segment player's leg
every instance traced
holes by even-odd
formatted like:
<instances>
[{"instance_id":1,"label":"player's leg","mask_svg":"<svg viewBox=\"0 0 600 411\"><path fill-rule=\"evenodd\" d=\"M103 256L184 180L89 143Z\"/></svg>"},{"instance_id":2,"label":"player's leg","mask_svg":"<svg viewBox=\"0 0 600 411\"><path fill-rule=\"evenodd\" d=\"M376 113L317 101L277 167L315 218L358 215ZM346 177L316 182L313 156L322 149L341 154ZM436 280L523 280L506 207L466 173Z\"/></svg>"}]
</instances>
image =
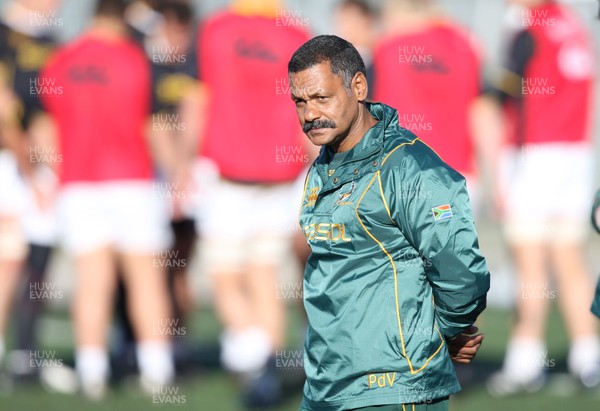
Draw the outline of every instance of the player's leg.
<instances>
[{"instance_id":1,"label":"player's leg","mask_svg":"<svg viewBox=\"0 0 600 411\"><path fill-rule=\"evenodd\" d=\"M80 380L83 393L93 399L99 399L104 395L110 371L107 344L107 335L112 316L112 299L114 294L116 279L112 249L108 245L75 257L76 277L76 287L72 305L73 323L75 336L76 354L76 367Z\"/></svg>"},{"instance_id":2,"label":"player's leg","mask_svg":"<svg viewBox=\"0 0 600 411\"><path fill-rule=\"evenodd\" d=\"M23 270L23 277L25 285L17 303L15 311L16 341L16 351L11 353L11 370L15 376L26 377L39 371L29 366L30 351L38 349L37 332L38 321L45 307L47 298L38 298L30 292L43 289L52 253L57 241L56 207L54 203L58 180L56 174L45 164L36 166L34 177L37 181L36 185L44 189L47 200L41 203L38 199L36 191L31 184L27 184L26 191L25 206L23 210L23 220L24 232L29 244L29 252Z\"/></svg>"},{"instance_id":3,"label":"player's leg","mask_svg":"<svg viewBox=\"0 0 600 411\"><path fill-rule=\"evenodd\" d=\"M516 320L512 334L512 338L522 340L542 340L544 335L546 322L549 310L549 299L547 293L550 287L546 264L546 248L544 243L532 243L514 244L512 248L517 274Z\"/></svg>"},{"instance_id":4,"label":"player's leg","mask_svg":"<svg viewBox=\"0 0 600 411\"><path fill-rule=\"evenodd\" d=\"M129 303L125 285L123 279L123 271L122 264L118 261L117 268L117 277L118 277L114 300L114 318L116 329L116 333L118 337L114 344L113 350L113 358L115 367L114 371L117 378L124 377L132 373L136 373L135 351L136 347L136 340L130 314L128 307Z\"/></svg>"},{"instance_id":5,"label":"player's leg","mask_svg":"<svg viewBox=\"0 0 600 411\"><path fill-rule=\"evenodd\" d=\"M143 388L152 393L152 387L159 387L171 383L174 377L174 371L170 340L174 332L179 325L174 321L171 313L167 291L167 280L164 268L155 266L156 258L149 254L138 254L126 253L121 256L123 271L123 277L127 294L128 310L136 336L138 365L142 379Z\"/></svg>"},{"instance_id":6,"label":"player's leg","mask_svg":"<svg viewBox=\"0 0 600 411\"><path fill-rule=\"evenodd\" d=\"M271 238L257 238L252 245L251 252L252 258L247 266L248 270L245 274L245 282L252 315L252 327L246 331L244 341L254 346L254 355L261 361L256 364L260 367L253 372L245 374L243 400L247 407L264 407L275 404L279 401L281 388L276 366L276 352L284 348L285 326L285 307L284 300L278 297L276 290L279 277L279 267L275 258L275 251L281 247L281 239Z\"/></svg>"},{"instance_id":7,"label":"player's leg","mask_svg":"<svg viewBox=\"0 0 600 411\"><path fill-rule=\"evenodd\" d=\"M299 202L293 195L294 191L294 184L280 184L272 186L255 187L255 199L249 209L257 222L252 229L253 233L247 267L246 282L253 317L252 322L260 333L266 338L262 344L262 353L266 355L259 373L249 383L245 396L246 404L252 406L264 406L275 403L279 400L280 390L275 358L278 350L284 348L285 340L286 298L280 291L287 287L278 287L282 282L280 272L286 258L292 260L292 236L296 225L293 220L296 216L294 212Z\"/></svg>"},{"instance_id":8,"label":"player's leg","mask_svg":"<svg viewBox=\"0 0 600 411\"><path fill-rule=\"evenodd\" d=\"M123 271L123 280L127 295L127 306L136 338L136 347L137 361L140 372L142 388L149 393L161 386L168 385L173 381L175 374L171 343L172 336L179 326L173 319L169 301L165 259L165 250L169 249L171 241L166 203L158 196L150 182L119 182L112 187L111 208L118 218L117 246Z\"/></svg>"},{"instance_id":9,"label":"player's leg","mask_svg":"<svg viewBox=\"0 0 600 411\"><path fill-rule=\"evenodd\" d=\"M195 229L195 220L188 218L171 222L171 226L174 236L174 244L171 250L175 260L170 264L167 265L170 298L174 313L174 317L184 321L187 314L194 306L193 299L189 289L188 273L189 263L194 247L196 238Z\"/></svg>"},{"instance_id":10,"label":"player's leg","mask_svg":"<svg viewBox=\"0 0 600 411\"><path fill-rule=\"evenodd\" d=\"M171 220L171 226L174 236L174 244L171 250L176 260L167 265L168 288L170 303L173 313L173 318L179 323L184 331L189 313L192 312L195 307L194 297L191 291L191 285L189 279L189 266L196 242L195 222L192 218L184 217L183 219L175 221ZM190 355L189 344L192 342L182 335L173 340L173 352L176 364L184 367L189 363Z\"/></svg>"},{"instance_id":11,"label":"player's leg","mask_svg":"<svg viewBox=\"0 0 600 411\"><path fill-rule=\"evenodd\" d=\"M548 279L546 264L546 250L544 244L532 242L514 245L513 250L514 258L517 274L516 322L514 324L504 360L503 373L507 380L522 385L523 389L534 390L540 387L545 357L544 333L548 315L550 303L548 291L550 286Z\"/></svg>"},{"instance_id":12,"label":"player's leg","mask_svg":"<svg viewBox=\"0 0 600 411\"><path fill-rule=\"evenodd\" d=\"M595 320L589 312L588 302L592 300L594 286L584 261L584 257L581 244L554 244L551 249L552 262L556 270L556 277L560 307L565 318L565 325L571 339L585 338L596 334Z\"/></svg>"},{"instance_id":13,"label":"player's leg","mask_svg":"<svg viewBox=\"0 0 600 411\"><path fill-rule=\"evenodd\" d=\"M11 309L13 299L19 280L20 271L26 251L26 244L20 229L20 224L19 220L16 216L0 215L0 278L2 278L2 287L0 287L0 361L3 359L5 350L3 334L6 329L8 319Z\"/></svg>"},{"instance_id":14,"label":"player's leg","mask_svg":"<svg viewBox=\"0 0 600 411\"><path fill-rule=\"evenodd\" d=\"M240 265L234 266L233 264L217 263L219 267L215 267L213 273L213 286L215 310L219 319L227 332L236 333L245 329L251 325L251 314L247 298L242 274L243 270ZM232 244L228 247L232 249L241 248L240 245ZM223 243L219 248L227 247ZM212 246L206 249L208 253Z\"/></svg>"},{"instance_id":15,"label":"player's leg","mask_svg":"<svg viewBox=\"0 0 600 411\"><path fill-rule=\"evenodd\" d=\"M245 285L249 296L253 318L252 322L267 333L271 342L273 350L281 349L284 345L285 329L285 308L284 299L278 297L276 291L276 286L279 281L279 266L278 261L274 261L275 254L268 257L265 254L277 253L275 251L283 246L286 240L279 238L263 238L256 241L259 248L267 248L263 253L263 258L253 258L253 260L248 266L247 274L245 277ZM256 246L252 250L257 250Z\"/></svg>"},{"instance_id":16,"label":"player's leg","mask_svg":"<svg viewBox=\"0 0 600 411\"><path fill-rule=\"evenodd\" d=\"M221 363L230 372L245 372L256 367L256 355L251 354L252 345L244 343L244 334L252 325L250 304L244 283L245 262L249 235L248 226L255 217L245 209L254 199L247 196L248 186L217 179L210 186L210 190L205 190L204 204L200 207L197 220L200 224L204 261L212 280L214 304L216 314L223 327L221 338Z\"/></svg>"},{"instance_id":17,"label":"player's leg","mask_svg":"<svg viewBox=\"0 0 600 411\"><path fill-rule=\"evenodd\" d=\"M546 296L548 281L545 264L545 247L539 243L513 245L514 260L517 272L516 318L506 350L502 370L492 376L488 382L488 389L492 395L498 396L509 395L524 391L536 391L544 384L543 368L546 360L544 337L544 332L549 309L549 300Z\"/></svg>"},{"instance_id":18,"label":"player's leg","mask_svg":"<svg viewBox=\"0 0 600 411\"><path fill-rule=\"evenodd\" d=\"M17 163L13 154L7 150L0 150L0 273L2 281L2 287L0 287L0 362L4 356L4 334L9 316L14 295L19 279L20 270L27 253L27 246L22 227L20 214L24 200L22 182L18 174Z\"/></svg>"},{"instance_id":19,"label":"player's leg","mask_svg":"<svg viewBox=\"0 0 600 411\"><path fill-rule=\"evenodd\" d=\"M242 371L246 368L245 359L254 360L241 355L236 343L239 339L239 335L252 325L250 305L245 288L244 279L244 263L246 252L246 244L239 237L242 233L234 234L232 231L229 242L225 233L207 231L204 252L208 269L212 276L214 300L214 305L217 316L224 329L222 339L222 363L232 372ZM223 222L222 229L233 229L236 223L222 219L213 220Z\"/></svg>"},{"instance_id":20,"label":"player's leg","mask_svg":"<svg viewBox=\"0 0 600 411\"><path fill-rule=\"evenodd\" d=\"M237 241L225 242L208 237L205 249L208 268L212 275L214 303L216 314L223 328L221 339L221 361L226 369L232 372L241 373L256 369L256 355L252 352L253 344L247 343L245 335L252 326L252 317L251 308L244 282L244 270L243 263L245 252L244 244Z\"/></svg>"},{"instance_id":21,"label":"player's leg","mask_svg":"<svg viewBox=\"0 0 600 411\"><path fill-rule=\"evenodd\" d=\"M32 297L31 293L43 289L46 270L53 247L47 245L35 244L29 243L29 250L24 267L24 274L25 286L19 296L15 310L16 344L15 350L11 354L11 371L15 377L27 377L33 375L36 370L30 366L29 362L30 358L30 352L37 349L36 328L38 321L46 302L44 298L36 298L35 293Z\"/></svg>"},{"instance_id":22,"label":"player's leg","mask_svg":"<svg viewBox=\"0 0 600 411\"><path fill-rule=\"evenodd\" d=\"M600 383L600 343L597 333L596 321L589 309L589 303L593 298L594 286L584 260L581 244L564 244L552 246L552 259L556 272L559 300L560 306L571 342L571 347L568 359L569 370L587 386L594 386Z\"/></svg>"},{"instance_id":23,"label":"player's leg","mask_svg":"<svg viewBox=\"0 0 600 411\"><path fill-rule=\"evenodd\" d=\"M516 272L515 297L516 320L513 326L507 348L502 369L499 373L494 374L488 382L488 390L494 395L508 395L523 391L535 391L543 386L544 378L545 351L544 335L550 300L548 295L550 287L547 265L548 215L552 212L547 206L553 201L546 199L553 196L553 188L543 177L543 159L535 155L543 150L529 150L521 149L507 155L515 155L510 159L504 158L505 175L504 180L505 220L503 224L504 233L511 249ZM512 175L507 178L508 170L512 171Z\"/></svg>"},{"instance_id":24,"label":"player's leg","mask_svg":"<svg viewBox=\"0 0 600 411\"><path fill-rule=\"evenodd\" d=\"M58 224L61 228L61 241L64 248L72 257L75 263L75 289L71 307L75 340L75 361L76 371L83 394L94 400L100 399L105 393L110 372L107 344L107 334L112 316L112 300L115 287L116 274L115 270L114 251L112 247L110 218L106 212L106 196L100 183L90 184L74 183L62 187L57 199Z\"/></svg>"},{"instance_id":25,"label":"player's leg","mask_svg":"<svg viewBox=\"0 0 600 411\"><path fill-rule=\"evenodd\" d=\"M562 182L558 181L561 198L557 203L555 213L559 217L553 223L553 238L551 254L558 287L558 299L571 343L568 361L569 371L586 386L594 386L600 384L600 340L597 334L596 321L589 309L589 302L593 300L594 285L588 268L585 261L584 250L585 239L589 229L589 206L592 202L592 150L585 145L566 144L561 149L561 161L559 167L563 176Z\"/></svg>"},{"instance_id":26,"label":"player's leg","mask_svg":"<svg viewBox=\"0 0 600 411\"><path fill-rule=\"evenodd\" d=\"M285 343L285 315L286 311L285 302L285 295L277 295L278 285L282 282L280 270L289 259L300 258L304 260L300 263L302 268L310 251L307 247L305 239L304 246L300 244L302 233L297 230L296 211L300 204L298 190L295 184L291 183L261 188L257 195L254 212L260 222L255 229L256 234L252 243L249 264L249 287L255 320L269 335L274 350L281 349ZM297 287L286 287L295 290L302 290L299 282Z\"/></svg>"},{"instance_id":27,"label":"player's leg","mask_svg":"<svg viewBox=\"0 0 600 411\"><path fill-rule=\"evenodd\" d=\"M24 274L26 285L20 299L18 312L16 313L17 331L17 348L24 350L32 350L36 347L35 338L35 327L40 314L44 307L44 299L36 298L32 298L31 294L31 290L39 289L43 286L49 261L54 247L43 244L37 244L29 243L29 252L25 263Z\"/></svg>"}]
</instances>

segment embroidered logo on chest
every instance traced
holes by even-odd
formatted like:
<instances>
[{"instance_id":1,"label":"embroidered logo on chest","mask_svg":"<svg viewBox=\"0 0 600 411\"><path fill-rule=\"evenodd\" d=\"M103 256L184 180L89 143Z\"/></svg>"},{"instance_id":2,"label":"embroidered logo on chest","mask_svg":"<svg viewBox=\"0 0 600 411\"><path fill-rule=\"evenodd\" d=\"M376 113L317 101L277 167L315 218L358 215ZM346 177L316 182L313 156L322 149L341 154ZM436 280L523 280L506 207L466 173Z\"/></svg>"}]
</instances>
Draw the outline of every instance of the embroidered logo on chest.
<instances>
[{"instance_id":1,"label":"embroidered logo on chest","mask_svg":"<svg viewBox=\"0 0 600 411\"><path fill-rule=\"evenodd\" d=\"M348 191L343 192L339 194L339 199L335 202L335 206L337 206L352 205L353 203L349 200L351 195L352 195L356 188L356 185L353 181L350 186Z\"/></svg>"},{"instance_id":2,"label":"embroidered logo on chest","mask_svg":"<svg viewBox=\"0 0 600 411\"><path fill-rule=\"evenodd\" d=\"M311 188L308 194L306 202L305 207L314 207L321 187L314 187L312 188Z\"/></svg>"}]
</instances>

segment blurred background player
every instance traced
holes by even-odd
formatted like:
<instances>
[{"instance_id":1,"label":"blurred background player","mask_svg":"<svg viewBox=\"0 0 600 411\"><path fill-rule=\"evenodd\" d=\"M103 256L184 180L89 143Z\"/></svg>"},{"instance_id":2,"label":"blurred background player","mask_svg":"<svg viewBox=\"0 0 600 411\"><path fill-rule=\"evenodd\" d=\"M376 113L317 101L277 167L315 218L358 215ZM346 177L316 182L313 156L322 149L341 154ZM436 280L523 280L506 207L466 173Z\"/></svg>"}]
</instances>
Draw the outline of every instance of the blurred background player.
<instances>
[{"instance_id":1,"label":"blurred background player","mask_svg":"<svg viewBox=\"0 0 600 411\"><path fill-rule=\"evenodd\" d=\"M77 283L73 304L73 313L76 344L76 367L83 393L93 399L101 398L105 392L109 375L109 364L106 339L112 312L112 300L116 284L116 263L120 264L128 294L128 307L137 339L137 361L140 371L142 388L147 392L170 383L175 375L169 338L159 325L170 318L166 279L160 255L169 242L168 218L165 206L152 181L152 163L148 146L152 148L159 164L171 170L167 164L171 150L167 140L151 139L147 142L144 132L150 114L151 92L151 77L149 65L142 51L128 38L123 16L126 4L124 0L99 0L91 27L79 38L56 53L40 77L41 83L57 85L42 96L45 105L57 124L60 150L63 158L59 171L61 185L58 208L65 248L74 256L77 275Z\"/></svg>"},{"instance_id":2,"label":"blurred background player","mask_svg":"<svg viewBox=\"0 0 600 411\"><path fill-rule=\"evenodd\" d=\"M227 370L242 375L245 403L249 406L263 406L277 402L279 395L279 385L274 370L274 353L283 347L285 329L283 300L276 298L279 265L289 246L289 238L293 231L289 226L298 204L293 185L308 161L304 148L306 143L293 111L289 109L289 85L287 79L287 62L293 53L308 37L303 29L286 23L283 6L276 0L240 0L234 2L229 10L214 15L205 22L199 41L200 78L207 86L209 97L206 129L200 143L200 154L213 161L219 171L220 179L207 194L206 207L201 231L207 245L205 257L213 279L216 312L223 325L221 361Z\"/></svg>"},{"instance_id":3,"label":"blurred background player","mask_svg":"<svg viewBox=\"0 0 600 411\"><path fill-rule=\"evenodd\" d=\"M438 153L442 159L466 178L473 208L477 210L477 178L475 141L471 128L471 107L480 93L480 61L470 34L455 22L441 13L434 0L390 0L385 2L382 17L384 34L377 44L374 59L375 84L373 96L375 100L397 107L400 125L415 133Z\"/></svg>"},{"instance_id":4,"label":"blurred background player","mask_svg":"<svg viewBox=\"0 0 600 411\"><path fill-rule=\"evenodd\" d=\"M150 133L165 134L175 147L175 157L169 164L180 164L179 158L189 162L197 151L197 138L199 130L199 98L202 94L198 80L198 66L195 37L195 30L193 11L186 0L163 0L157 4L157 10L162 18L155 35L146 38L145 44L146 52L151 58L153 91L152 120ZM172 228L175 238L174 250L177 260L188 261L195 241L195 225L190 187L192 177L185 168L180 167L174 170L179 176L165 176L166 169L159 170L161 181L166 182L176 180L180 186L166 186L170 191ZM183 321L186 313L193 307L186 276L188 266L180 267L173 264L167 268L170 292L175 317Z\"/></svg>"},{"instance_id":5,"label":"blurred background player","mask_svg":"<svg viewBox=\"0 0 600 411\"><path fill-rule=\"evenodd\" d=\"M146 133L154 134L154 139L167 140L174 148L171 154L173 158L167 159L167 165L159 163L156 172L160 191L170 204L171 229L174 235L174 243L165 262L168 277L169 293L174 323L181 329L185 328L186 315L195 307L187 276L190 258L195 244L196 236L193 201L196 195L191 174L184 166L194 158L197 151L197 140L201 118L199 105L202 99L202 89L198 79L198 71L195 36L196 30L192 8L186 0L165 0L154 3L155 9L146 10L148 2L136 2L129 6L127 15L132 8L138 13L153 15L158 12L158 18L146 19L154 22L151 28L142 33L130 28L142 37L133 36L145 50L152 67L152 117ZM117 302L117 314L123 326L124 345L118 350L121 355L121 364L132 363L129 353L134 347L133 328L127 315L125 290L120 280ZM173 347L177 367L185 367L191 364L184 337L180 335L173 339ZM168 164L181 164L170 171Z\"/></svg>"},{"instance_id":6,"label":"blurred background player","mask_svg":"<svg viewBox=\"0 0 600 411\"><path fill-rule=\"evenodd\" d=\"M5 349L4 333L6 329L14 294L17 287L21 268L27 253L27 246L21 220L21 214L24 201L23 185L15 153L19 146L20 130L15 114L18 109L18 101L8 84L6 65L1 67L0 92L0 222L0 276L3 280L3 285L0 289L0 362L4 359Z\"/></svg>"},{"instance_id":7,"label":"blurred background player","mask_svg":"<svg viewBox=\"0 0 600 411\"><path fill-rule=\"evenodd\" d=\"M42 149L51 138L53 130L41 104L36 81L39 71L46 62L55 45L54 36L62 23L57 15L59 0L16 0L6 3L2 9L0 27L0 58L2 66L2 123L0 131L5 149L1 154L0 177L3 181L0 197L1 236L7 242L0 246L0 271L7 271L0 276L7 282L0 295L0 336L5 327L14 296L18 307L15 311L15 345L9 357L9 369L18 377L27 377L37 370L29 366L29 352L37 347L34 330L43 305L43 300L30 298L30 287L42 286L51 251L55 241L56 231L53 201L53 193L56 187L56 177L53 170L60 158L52 149L46 152ZM19 292L19 276L24 280L23 293ZM17 258L18 254L27 250L27 254ZM23 238L30 244L23 248Z\"/></svg>"},{"instance_id":8,"label":"blurred background player","mask_svg":"<svg viewBox=\"0 0 600 411\"><path fill-rule=\"evenodd\" d=\"M508 134L501 166L505 236L512 249L518 275L517 315L505 356L502 370L489 380L488 389L492 394L503 395L539 389L544 382L545 330L550 300L544 293L551 291L548 272L551 267L555 275L558 299L571 345L567 360L569 371L587 387L600 383L600 347L595 321L589 310L593 287L583 253L587 224L588 208L591 201L593 154L590 142L594 64L591 39L583 26L566 6L547 0L512 0L523 8L519 17L520 29L515 35L511 45L505 74L497 93L504 106Z\"/></svg>"},{"instance_id":9,"label":"blurred background player","mask_svg":"<svg viewBox=\"0 0 600 411\"><path fill-rule=\"evenodd\" d=\"M376 9L367 0L342 0L337 3L334 13L333 20L333 28L337 35L353 44L360 54L365 64L369 84L373 84L373 49L377 40L378 30L378 20L379 16ZM372 89L368 92L372 93Z\"/></svg>"}]
</instances>

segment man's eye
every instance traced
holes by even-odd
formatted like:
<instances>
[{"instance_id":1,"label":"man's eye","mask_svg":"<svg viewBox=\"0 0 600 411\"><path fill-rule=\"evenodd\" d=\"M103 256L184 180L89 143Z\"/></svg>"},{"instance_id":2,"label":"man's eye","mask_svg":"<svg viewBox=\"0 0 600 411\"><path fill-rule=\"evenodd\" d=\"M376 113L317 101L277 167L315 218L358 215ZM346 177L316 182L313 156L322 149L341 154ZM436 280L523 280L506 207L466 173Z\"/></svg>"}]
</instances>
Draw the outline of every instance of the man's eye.
<instances>
[{"instance_id":1,"label":"man's eye","mask_svg":"<svg viewBox=\"0 0 600 411\"><path fill-rule=\"evenodd\" d=\"M323 96L319 96L318 98L317 96L317 100L320 102L324 102L328 100L328 97Z\"/></svg>"},{"instance_id":2,"label":"man's eye","mask_svg":"<svg viewBox=\"0 0 600 411\"><path fill-rule=\"evenodd\" d=\"M296 107L300 107L304 105L304 101L302 100L295 100L295 103Z\"/></svg>"}]
</instances>

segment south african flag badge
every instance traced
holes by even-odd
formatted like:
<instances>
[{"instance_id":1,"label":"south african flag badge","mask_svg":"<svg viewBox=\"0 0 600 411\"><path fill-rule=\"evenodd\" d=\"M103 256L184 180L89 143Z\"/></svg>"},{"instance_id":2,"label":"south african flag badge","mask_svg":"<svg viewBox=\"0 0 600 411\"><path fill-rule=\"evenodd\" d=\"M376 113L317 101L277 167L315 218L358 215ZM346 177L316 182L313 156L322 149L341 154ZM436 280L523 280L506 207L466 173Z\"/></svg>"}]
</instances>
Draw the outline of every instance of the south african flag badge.
<instances>
[{"instance_id":1,"label":"south african flag badge","mask_svg":"<svg viewBox=\"0 0 600 411\"><path fill-rule=\"evenodd\" d=\"M453 215L452 209L450 204L445 204L443 205L437 206L432 208L433 216L435 221L452 217Z\"/></svg>"}]
</instances>

